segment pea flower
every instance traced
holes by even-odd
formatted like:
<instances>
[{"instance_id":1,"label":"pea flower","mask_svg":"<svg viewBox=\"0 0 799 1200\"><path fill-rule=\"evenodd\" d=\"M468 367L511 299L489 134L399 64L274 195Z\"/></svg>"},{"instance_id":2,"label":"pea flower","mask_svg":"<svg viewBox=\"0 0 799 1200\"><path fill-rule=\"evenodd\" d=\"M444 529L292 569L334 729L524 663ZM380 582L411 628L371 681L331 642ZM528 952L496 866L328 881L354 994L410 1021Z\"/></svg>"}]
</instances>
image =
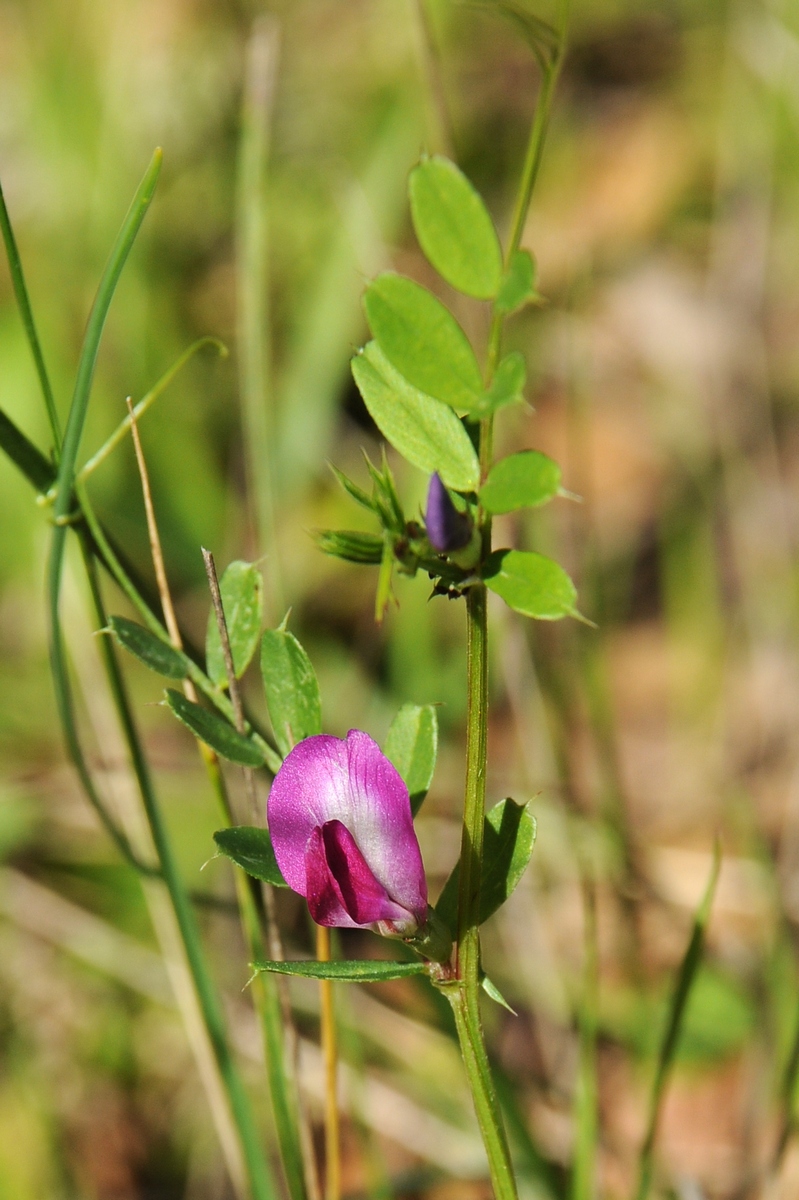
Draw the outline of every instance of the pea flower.
<instances>
[{"instance_id":1,"label":"pea flower","mask_svg":"<svg viewBox=\"0 0 799 1200\"><path fill-rule=\"evenodd\" d=\"M428 491L425 518L428 539L431 545L438 553L443 554L463 548L470 542L472 525L468 515L458 511L437 472L431 476Z\"/></svg>"},{"instance_id":2,"label":"pea flower","mask_svg":"<svg viewBox=\"0 0 799 1200\"><path fill-rule=\"evenodd\" d=\"M428 919L427 888L421 855L413 825L408 790L396 769L366 733L352 729L345 740L326 735L312 735L295 746L285 759L272 784L267 807L268 825L277 862L288 886L306 898L313 919L320 925L370 929L387 936L412 938Z\"/></svg>"}]
</instances>

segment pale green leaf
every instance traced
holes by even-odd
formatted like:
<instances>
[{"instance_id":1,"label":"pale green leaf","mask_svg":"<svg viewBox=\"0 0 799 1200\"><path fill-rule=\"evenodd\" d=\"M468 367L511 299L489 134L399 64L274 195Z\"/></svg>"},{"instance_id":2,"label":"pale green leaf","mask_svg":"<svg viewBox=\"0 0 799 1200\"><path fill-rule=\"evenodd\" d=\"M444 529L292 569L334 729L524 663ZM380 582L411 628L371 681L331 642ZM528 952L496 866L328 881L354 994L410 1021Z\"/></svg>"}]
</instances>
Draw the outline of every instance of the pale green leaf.
<instances>
[{"instance_id":1,"label":"pale green leaf","mask_svg":"<svg viewBox=\"0 0 799 1200\"><path fill-rule=\"evenodd\" d=\"M503 279L496 302L498 308L507 315L517 311L529 303L541 300L536 288L536 263L527 250L517 250L514 255L508 270Z\"/></svg>"},{"instance_id":2,"label":"pale green leaf","mask_svg":"<svg viewBox=\"0 0 799 1200\"><path fill-rule=\"evenodd\" d=\"M547 502L558 493L561 481L561 471L559 465L545 454L534 450L526 450L500 460L490 469L487 481L479 491L481 505L492 514L502 514L526 507L535 507Z\"/></svg>"},{"instance_id":3,"label":"pale green leaf","mask_svg":"<svg viewBox=\"0 0 799 1200\"><path fill-rule=\"evenodd\" d=\"M189 668L189 662L183 653L144 627L122 617L112 615L108 622L109 628L118 644L141 661L147 667L162 676L176 680L186 678Z\"/></svg>"},{"instance_id":4,"label":"pale green leaf","mask_svg":"<svg viewBox=\"0 0 799 1200\"><path fill-rule=\"evenodd\" d=\"M286 630L265 630L261 645L261 670L271 722L278 747L285 756L297 742L309 736L321 733L321 702L318 684L313 667L307 654L295 636Z\"/></svg>"},{"instance_id":5,"label":"pale green leaf","mask_svg":"<svg viewBox=\"0 0 799 1200\"><path fill-rule=\"evenodd\" d=\"M281 961L256 961L250 965L258 972L265 971L308 978L360 983L386 981L427 973L427 966L421 962L392 962L381 960L318 961L310 960Z\"/></svg>"},{"instance_id":6,"label":"pale green leaf","mask_svg":"<svg viewBox=\"0 0 799 1200\"><path fill-rule=\"evenodd\" d=\"M470 410L479 404L483 388L482 376L473 350L465 334L452 314L432 293L412 280L393 272L385 272L372 282L364 293L364 307L372 335L391 364L414 388L459 410Z\"/></svg>"},{"instance_id":7,"label":"pale green leaf","mask_svg":"<svg viewBox=\"0 0 799 1200\"><path fill-rule=\"evenodd\" d=\"M481 925L505 902L517 885L531 857L536 837L536 822L527 805L520 805L511 799L505 799L490 809L485 818L483 862L480 895L479 920ZM458 862L450 875L435 907L436 914L455 932L457 917L460 864Z\"/></svg>"},{"instance_id":8,"label":"pale green leaf","mask_svg":"<svg viewBox=\"0 0 799 1200\"><path fill-rule=\"evenodd\" d=\"M432 781L437 756L438 734L437 711L432 705L419 706L406 703L398 712L389 729L383 751L396 768L408 787L412 812L416 815L426 795Z\"/></svg>"},{"instance_id":9,"label":"pale green leaf","mask_svg":"<svg viewBox=\"0 0 799 1200\"><path fill-rule=\"evenodd\" d=\"M526 363L523 355L518 351L512 351L500 361L489 389L482 397L480 403L474 411L477 415L487 416L510 403L516 403L524 400L523 391L526 381Z\"/></svg>"},{"instance_id":10,"label":"pale green leaf","mask_svg":"<svg viewBox=\"0 0 799 1200\"><path fill-rule=\"evenodd\" d=\"M415 231L423 252L442 277L456 289L477 299L494 299L502 280L502 253L496 230L481 197L468 179L452 161L444 157L436 156L423 160L411 173L409 180L410 208Z\"/></svg>"},{"instance_id":11,"label":"pale green leaf","mask_svg":"<svg viewBox=\"0 0 799 1200\"><path fill-rule=\"evenodd\" d=\"M483 569L483 578L488 588L501 596L510 607L523 615L538 619L555 620L568 615L577 615L576 604L577 594L573 583L564 570L554 561L538 553L503 549L490 555Z\"/></svg>"},{"instance_id":12,"label":"pale green leaf","mask_svg":"<svg viewBox=\"0 0 799 1200\"><path fill-rule=\"evenodd\" d=\"M237 826L214 832L214 840L220 851L245 871L248 875L274 886L287 887L276 860L269 833L266 829L252 826Z\"/></svg>"},{"instance_id":13,"label":"pale green leaf","mask_svg":"<svg viewBox=\"0 0 799 1200\"><path fill-rule=\"evenodd\" d=\"M396 371L376 344L372 341L352 361L353 376L368 410L386 439L411 463L427 473L438 472L445 484L456 491L467 492L475 490L479 482L479 462L473 445L463 425L451 408L414 387Z\"/></svg>"},{"instance_id":14,"label":"pale green leaf","mask_svg":"<svg viewBox=\"0 0 799 1200\"><path fill-rule=\"evenodd\" d=\"M263 611L263 591L261 574L254 565L241 561L233 561L228 566L220 579L220 590L236 678L240 678L249 664L257 648L260 635ZM227 676L221 642L213 606L209 614L206 638L207 673L218 688L227 686Z\"/></svg>"},{"instance_id":15,"label":"pale green leaf","mask_svg":"<svg viewBox=\"0 0 799 1200\"><path fill-rule=\"evenodd\" d=\"M183 694L172 689L166 689L166 700L169 707L177 718L190 729L193 734L217 753L220 757L243 766L259 767L264 765L264 756L258 746L245 735L240 733L224 719L216 714L187 699Z\"/></svg>"}]
</instances>

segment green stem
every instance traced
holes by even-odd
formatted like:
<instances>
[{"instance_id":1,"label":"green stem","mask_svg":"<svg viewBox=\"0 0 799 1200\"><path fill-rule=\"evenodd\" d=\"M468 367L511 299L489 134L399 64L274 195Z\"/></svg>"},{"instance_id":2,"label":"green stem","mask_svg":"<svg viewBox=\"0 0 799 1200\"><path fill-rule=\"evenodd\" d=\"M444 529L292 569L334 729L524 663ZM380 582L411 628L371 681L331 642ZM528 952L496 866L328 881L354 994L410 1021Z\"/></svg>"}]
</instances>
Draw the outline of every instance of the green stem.
<instances>
[{"instance_id":1,"label":"green stem","mask_svg":"<svg viewBox=\"0 0 799 1200\"><path fill-rule=\"evenodd\" d=\"M479 1008L480 971L479 909L485 814L488 688L487 667L487 592L480 582L467 591L467 747L466 788L462 835L456 961L457 983L446 989L454 1013L466 1071L487 1155L492 1182L497 1200L514 1200L517 1194L511 1158L485 1047Z\"/></svg>"},{"instance_id":2,"label":"green stem","mask_svg":"<svg viewBox=\"0 0 799 1200\"><path fill-rule=\"evenodd\" d=\"M103 638L102 643L107 675L127 745L165 885L169 893L204 1021L217 1065L237 1128L248 1173L253 1200L274 1200L275 1192L248 1098L229 1047L223 1014L203 953L200 936L188 894L182 883L166 826L156 795L114 646L110 638ZM95 567L88 548L84 545L84 558L98 620L105 626L107 619Z\"/></svg>"},{"instance_id":3,"label":"green stem","mask_svg":"<svg viewBox=\"0 0 799 1200\"><path fill-rule=\"evenodd\" d=\"M467 708L466 783L461 847L456 962L458 979L468 988L476 990L479 985L479 904L484 831L488 688L487 683L487 596L485 586L480 582L467 591L467 675L468 685Z\"/></svg>"},{"instance_id":4,"label":"green stem","mask_svg":"<svg viewBox=\"0 0 799 1200\"><path fill-rule=\"evenodd\" d=\"M466 782L461 846L456 957L456 982L446 988L455 1016L465 1066L487 1154L496 1200L515 1200L517 1192L510 1154L484 1043L479 1004L480 972L479 908L484 832L487 746L488 666L487 598L484 584L476 583L467 591L467 715ZM562 63L565 47L568 4L565 0L558 49L545 71L530 134L505 257L506 269L518 250L531 198L539 170L555 87ZM490 387L499 359L505 314L495 306L492 317L487 350L485 385ZM481 479L485 479L493 461L493 416L481 421L479 449ZM482 560L491 553L491 520L488 513L477 512L482 539Z\"/></svg>"},{"instance_id":5,"label":"green stem","mask_svg":"<svg viewBox=\"0 0 799 1200\"><path fill-rule=\"evenodd\" d=\"M538 177L551 111L553 96L565 56L570 10L570 0L564 0L556 53L544 70L540 91L529 138L513 215L505 261L507 266L519 248L532 195Z\"/></svg>"},{"instance_id":6,"label":"green stem","mask_svg":"<svg viewBox=\"0 0 799 1200\"><path fill-rule=\"evenodd\" d=\"M517 1200L517 1188L498 1101L486 1052L476 994L472 996L466 988L452 987L445 989L454 1014L464 1064L488 1160L491 1180L496 1200Z\"/></svg>"}]
</instances>

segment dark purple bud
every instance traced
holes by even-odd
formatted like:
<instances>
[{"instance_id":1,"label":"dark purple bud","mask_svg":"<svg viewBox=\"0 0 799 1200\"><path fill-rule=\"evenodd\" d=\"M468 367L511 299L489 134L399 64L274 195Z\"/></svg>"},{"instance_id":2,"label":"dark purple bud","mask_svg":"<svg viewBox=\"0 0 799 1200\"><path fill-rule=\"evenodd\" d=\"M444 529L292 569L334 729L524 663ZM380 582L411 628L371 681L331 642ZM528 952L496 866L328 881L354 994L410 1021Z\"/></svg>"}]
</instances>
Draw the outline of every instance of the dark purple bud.
<instances>
[{"instance_id":1,"label":"dark purple bud","mask_svg":"<svg viewBox=\"0 0 799 1200\"><path fill-rule=\"evenodd\" d=\"M431 477L428 491L426 511L426 523L428 540L435 550L441 554L461 549L469 543L471 537L472 523L468 515L457 510L446 488L436 472Z\"/></svg>"}]
</instances>

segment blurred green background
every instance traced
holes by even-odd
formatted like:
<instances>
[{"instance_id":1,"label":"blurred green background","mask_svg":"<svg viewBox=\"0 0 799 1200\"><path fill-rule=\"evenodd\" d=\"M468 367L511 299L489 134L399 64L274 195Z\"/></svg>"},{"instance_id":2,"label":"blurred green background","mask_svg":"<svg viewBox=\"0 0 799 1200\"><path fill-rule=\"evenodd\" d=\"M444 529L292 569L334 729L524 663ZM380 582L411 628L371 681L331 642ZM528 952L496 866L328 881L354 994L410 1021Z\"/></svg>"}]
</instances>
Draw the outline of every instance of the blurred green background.
<instances>
[{"instance_id":1,"label":"blurred green background","mask_svg":"<svg viewBox=\"0 0 799 1200\"><path fill-rule=\"evenodd\" d=\"M573 1152L586 883L596 892L600 964L598 1192L604 1198L630 1195L664 1004L720 834L725 855L708 943L661 1129L659 1189L681 1199L797 1195L799 1148L774 1156L790 1097L782 1083L796 1027L799 839L799 387L799 12L774 0L697 0L659 4L580 0L525 244L537 257L546 306L514 317L509 340L527 356L529 407L499 417L498 449L540 447L562 462L565 485L583 500L497 520L497 542L551 552L571 569L595 629L532 625L500 609L494 612L489 797L535 798L540 839L524 885L486 930L486 966L518 1013L485 1013L527 1196L555 1195ZM425 580L402 581L383 627L373 624L375 572L321 557L308 532L322 526L363 527L325 460L365 482L360 447L378 455L380 442L349 377L348 359L366 335L359 297L365 280L389 264L436 288L409 228L406 173L425 149L453 153L506 228L536 94L537 65L516 28L485 5L426 0L296 0L265 5L198 0L0 0L0 171L62 417L67 409L84 324L108 249L154 145L164 146L162 182L110 312L82 453L87 458L192 340L211 333L231 348L227 359L206 348L188 364L141 423L167 562L183 622L202 641L208 608L200 550L261 560L272 624L287 610L318 671L330 733L358 726L381 738L400 702L438 703L443 736L437 775L418 827L433 891L456 859L463 771L464 647L462 605L429 598ZM48 674L43 585L48 513L5 459L0 473L0 1200L210 1200L231 1195L141 888L104 839L65 761ZM345 1184L353 1196L483 1197L483 1160L454 1046L431 1000L403 983L341 995L346 1064ZM188 882L232 895L228 867L210 859L215 808L188 738L158 706L160 683L131 665L129 673ZM68 578L64 607L92 759L104 789L126 813L126 773L76 572ZM46 451L47 423L5 267L0 272L0 405ZM91 477L91 496L131 558L149 575L147 535L132 449L126 442ZM213 915L205 928L254 1090L261 1087L244 949L228 916ZM314 988L296 988L310 1104L320 1099ZM487 322L481 305L445 294L480 350ZM426 479L391 456L408 512L423 502ZM283 916L295 947L309 944L301 908L288 901ZM129 611L109 588L111 611Z\"/></svg>"}]
</instances>

